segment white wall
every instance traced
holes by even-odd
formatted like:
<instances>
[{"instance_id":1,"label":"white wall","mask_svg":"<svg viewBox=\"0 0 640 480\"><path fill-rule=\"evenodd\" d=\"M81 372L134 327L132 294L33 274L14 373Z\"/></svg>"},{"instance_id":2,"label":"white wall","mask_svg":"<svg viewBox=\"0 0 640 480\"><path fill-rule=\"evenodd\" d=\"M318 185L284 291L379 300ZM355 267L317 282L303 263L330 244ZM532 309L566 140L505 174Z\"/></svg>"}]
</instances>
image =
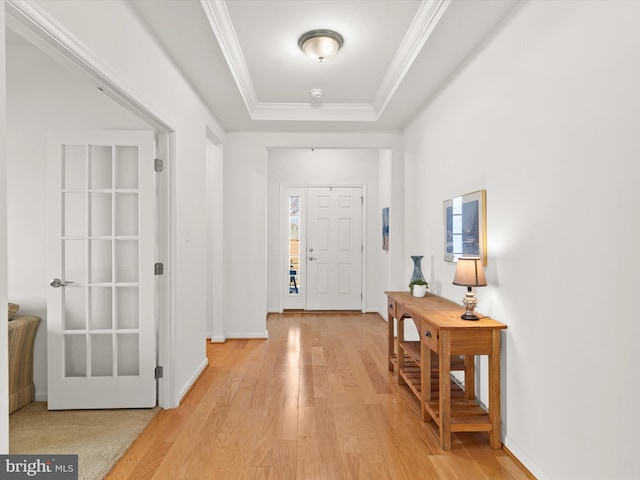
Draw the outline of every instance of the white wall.
<instances>
[{"instance_id":1,"label":"white wall","mask_svg":"<svg viewBox=\"0 0 640 480\"><path fill-rule=\"evenodd\" d=\"M640 234L640 190L636 181L640 152L640 62L639 2L603 1L558 2L534 1L523 3L493 37L406 129L406 248L425 251L432 290L457 302L464 290L451 284L455 265L443 262L442 200L486 187L488 224L488 287L478 289L479 310L509 325L503 337L503 433L505 444L540 479L640 479L640 466L635 457L639 419L637 413L637 367L633 359L634 344L640 333L640 324L633 314L640 262L634 251ZM421 203L423 212L412 205ZM486 367L480 373L486 380Z\"/></svg>"},{"instance_id":2,"label":"white wall","mask_svg":"<svg viewBox=\"0 0 640 480\"><path fill-rule=\"evenodd\" d=\"M0 195L0 305L7 304L7 278L6 223L6 195ZM5 146L6 134L6 96L0 92L0 187L6 192L6 150ZM0 419L8 419L8 355L0 355ZM0 7L0 85L6 85L6 74L5 67L6 63L5 46L5 15L4 2ZM9 429L8 422L0 421L0 454L7 454L9 450ZM8 352L8 336L7 317L0 315L0 352Z\"/></svg>"},{"instance_id":3,"label":"white wall","mask_svg":"<svg viewBox=\"0 0 640 480\"><path fill-rule=\"evenodd\" d=\"M379 152L378 168L379 190L379 209L389 208L390 219L395 212L391 212L392 194L393 189L392 178L392 152L388 149L381 149ZM379 269L380 287L383 291L389 288L391 284L391 273L390 250L384 250L381 248L376 251L378 257ZM387 319L387 296L377 296L377 310L383 318ZM400 244L404 243L401 235L391 235L393 233L390 227L389 231L390 235L389 242L391 246L392 237L394 242ZM382 213L380 212L380 218L377 225L381 234L382 229ZM395 210L400 209L396 205Z\"/></svg>"},{"instance_id":4,"label":"white wall","mask_svg":"<svg viewBox=\"0 0 640 480\"><path fill-rule=\"evenodd\" d=\"M220 146L208 140L207 145L207 251L208 274L207 279L208 284L207 307L207 335L212 341L221 342L225 341L224 332L223 312L224 294L224 285L223 270L224 266L223 227L223 152Z\"/></svg>"},{"instance_id":5,"label":"white wall","mask_svg":"<svg viewBox=\"0 0 640 480\"><path fill-rule=\"evenodd\" d=\"M175 322L172 336L168 340L174 348L175 368L169 371L172 397L167 401L175 406L207 364L205 348L206 288L207 283L206 248L206 133L208 127L223 141L224 133L217 121L205 107L141 21L129 3L122 0L112 0L108 2L96 1L73 2L57 1L38 1L35 5L49 15L87 50L100 66L118 85L171 127L175 133L174 160L169 168L173 181L170 194L174 201L172 212L173 252L167 269L172 279L172 291L168 293L172 301L172 316Z\"/></svg>"},{"instance_id":6,"label":"white wall","mask_svg":"<svg viewBox=\"0 0 640 480\"><path fill-rule=\"evenodd\" d=\"M19 315L35 315L43 318L36 337L34 356L34 381L37 401L42 401L47 399L47 382L46 301L48 285L47 271L46 214L46 177L47 129L151 129L133 115L99 91L82 76L65 68L33 46L11 46L7 48L7 184L8 228L8 295L11 302L20 305Z\"/></svg>"},{"instance_id":7,"label":"white wall","mask_svg":"<svg viewBox=\"0 0 640 480\"><path fill-rule=\"evenodd\" d=\"M228 337L236 336L262 338L266 336L267 293L267 257L271 258L267 246L267 196L268 150L280 148L331 148L390 149L394 175L393 182L401 184L402 156L400 135L391 133L359 134L327 133L308 134L300 133L228 133L225 139L224 173L225 235L225 280L229 287L225 294L225 330ZM257 279L264 279L264 284L259 286L248 301L243 289L234 287L243 283L243 279L248 276ZM377 287L370 287L371 295L385 296ZM404 283L398 274L394 272L395 285ZM381 301L372 300L370 304L377 308ZM392 255L398 255L402 248L398 245ZM379 218L380 210L372 215ZM403 226L398 222L398 232ZM393 200L399 202L397 194Z\"/></svg>"},{"instance_id":8,"label":"white wall","mask_svg":"<svg viewBox=\"0 0 640 480\"><path fill-rule=\"evenodd\" d=\"M283 290L287 291L288 284L283 282L282 271L280 263L281 258L280 217L280 186L331 185L364 186L366 194L366 231L362 237L366 245L364 268L366 272L366 280L367 296L365 300L365 310L378 311L374 300L383 287L382 283L380 259L378 253L381 249L380 230L381 219L378 180L378 160L379 154L377 149L293 149L273 148L268 150L267 169L268 184L267 199L268 214L267 221L267 288L268 310L273 312L280 311Z\"/></svg>"}]
</instances>

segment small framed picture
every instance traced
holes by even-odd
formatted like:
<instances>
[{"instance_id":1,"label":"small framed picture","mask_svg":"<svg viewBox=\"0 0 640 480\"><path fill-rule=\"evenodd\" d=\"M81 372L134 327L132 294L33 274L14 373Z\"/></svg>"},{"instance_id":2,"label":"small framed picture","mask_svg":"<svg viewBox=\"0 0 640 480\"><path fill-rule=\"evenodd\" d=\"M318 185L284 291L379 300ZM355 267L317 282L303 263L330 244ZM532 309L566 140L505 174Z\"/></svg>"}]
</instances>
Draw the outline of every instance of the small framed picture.
<instances>
[{"instance_id":1,"label":"small framed picture","mask_svg":"<svg viewBox=\"0 0 640 480\"><path fill-rule=\"evenodd\" d=\"M389 207L382 208L382 246L383 250L389 250Z\"/></svg>"}]
</instances>

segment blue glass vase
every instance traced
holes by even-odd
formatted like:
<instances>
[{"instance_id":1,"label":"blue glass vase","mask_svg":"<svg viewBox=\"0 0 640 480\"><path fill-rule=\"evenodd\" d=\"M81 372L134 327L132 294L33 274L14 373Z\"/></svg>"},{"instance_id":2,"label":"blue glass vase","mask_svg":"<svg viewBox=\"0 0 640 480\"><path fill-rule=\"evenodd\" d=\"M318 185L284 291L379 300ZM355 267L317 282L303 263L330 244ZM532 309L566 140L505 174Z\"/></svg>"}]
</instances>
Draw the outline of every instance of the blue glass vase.
<instances>
[{"instance_id":1,"label":"blue glass vase","mask_svg":"<svg viewBox=\"0 0 640 480\"><path fill-rule=\"evenodd\" d=\"M411 256L411 260L412 259L414 263L414 267L412 275L410 282L411 283L417 280L423 281L424 283L425 279L421 269L421 262L423 258L423 256Z\"/></svg>"}]
</instances>

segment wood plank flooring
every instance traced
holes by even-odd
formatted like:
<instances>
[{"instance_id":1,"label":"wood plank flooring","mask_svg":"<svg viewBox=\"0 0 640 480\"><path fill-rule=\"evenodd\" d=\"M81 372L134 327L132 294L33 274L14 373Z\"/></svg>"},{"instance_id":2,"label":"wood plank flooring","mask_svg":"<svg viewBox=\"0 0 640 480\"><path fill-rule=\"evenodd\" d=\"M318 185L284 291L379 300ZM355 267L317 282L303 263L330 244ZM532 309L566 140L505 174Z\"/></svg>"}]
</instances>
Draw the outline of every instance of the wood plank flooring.
<instances>
[{"instance_id":1,"label":"wood plank flooring","mask_svg":"<svg viewBox=\"0 0 640 480\"><path fill-rule=\"evenodd\" d=\"M386 323L376 314L342 313L321 314L287 313L268 317L269 340L230 340L223 344L207 344L209 366L178 408L159 412L110 473L108 479L159 479L182 480L226 479L319 480L365 479L369 480L464 479L522 479L533 478L502 450L491 450L487 433L454 434L450 451L441 451L434 424L421 422L418 402L406 386L398 386L397 381L387 369Z\"/></svg>"}]
</instances>

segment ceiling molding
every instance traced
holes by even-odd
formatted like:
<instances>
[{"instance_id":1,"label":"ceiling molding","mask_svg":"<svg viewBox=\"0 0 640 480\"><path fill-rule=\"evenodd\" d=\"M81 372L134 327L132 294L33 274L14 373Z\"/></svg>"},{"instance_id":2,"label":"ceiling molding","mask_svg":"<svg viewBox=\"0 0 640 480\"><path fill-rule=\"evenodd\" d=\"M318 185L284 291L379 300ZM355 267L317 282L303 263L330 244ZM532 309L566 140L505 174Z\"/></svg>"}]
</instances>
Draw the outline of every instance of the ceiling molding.
<instances>
[{"instance_id":1,"label":"ceiling molding","mask_svg":"<svg viewBox=\"0 0 640 480\"><path fill-rule=\"evenodd\" d=\"M292 103L259 103L251 114L253 120L323 121L373 121L377 120L378 116L371 104L340 104L330 103L314 104Z\"/></svg>"},{"instance_id":2,"label":"ceiling molding","mask_svg":"<svg viewBox=\"0 0 640 480\"><path fill-rule=\"evenodd\" d=\"M346 121L374 121L378 119L395 93L412 64L452 0L422 0L415 17L381 83L371 104L321 104L271 103L259 101L237 36L225 0L200 0L211 28L218 42L250 116L252 120Z\"/></svg>"},{"instance_id":3,"label":"ceiling molding","mask_svg":"<svg viewBox=\"0 0 640 480\"><path fill-rule=\"evenodd\" d=\"M252 80L234 28L225 2L224 0L201 0L201 4L211 27L218 42L248 111L251 114L258 104L258 100Z\"/></svg>"},{"instance_id":4,"label":"ceiling molding","mask_svg":"<svg viewBox=\"0 0 640 480\"><path fill-rule=\"evenodd\" d=\"M451 2L451 0L423 0L409 29L387 71L373 102L373 107L379 116L384 110L426 42Z\"/></svg>"}]
</instances>

